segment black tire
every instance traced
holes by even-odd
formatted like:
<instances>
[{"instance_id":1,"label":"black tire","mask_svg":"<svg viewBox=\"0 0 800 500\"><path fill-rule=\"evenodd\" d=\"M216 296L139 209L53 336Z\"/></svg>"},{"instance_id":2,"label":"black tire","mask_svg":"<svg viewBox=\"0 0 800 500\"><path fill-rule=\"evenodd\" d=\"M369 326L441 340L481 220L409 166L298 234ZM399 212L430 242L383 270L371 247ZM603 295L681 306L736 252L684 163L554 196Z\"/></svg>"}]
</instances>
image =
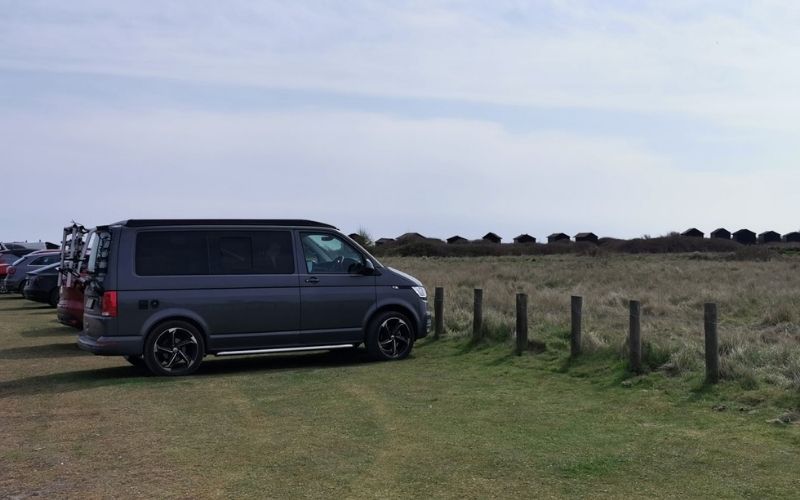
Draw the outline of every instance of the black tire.
<instances>
[{"instance_id":1,"label":"black tire","mask_svg":"<svg viewBox=\"0 0 800 500\"><path fill-rule=\"evenodd\" d=\"M21 293L24 297L24 288L26 284L26 280L22 280L19 285L17 290L20 295Z\"/></svg>"},{"instance_id":2,"label":"black tire","mask_svg":"<svg viewBox=\"0 0 800 500\"><path fill-rule=\"evenodd\" d=\"M184 321L174 320L162 323L153 328L145 342L143 360L147 367L153 374L161 376L181 376L188 375L196 371L202 361L205 351L203 335L192 325Z\"/></svg>"},{"instance_id":3,"label":"black tire","mask_svg":"<svg viewBox=\"0 0 800 500\"><path fill-rule=\"evenodd\" d=\"M140 356L124 356L125 360L135 367L143 369L147 369L147 367L145 363L143 358Z\"/></svg>"},{"instance_id":4,"label":"black tire","mask_svg":"<svg viewBox=\"0 0 800 500\"><path fill-rule=\"evenodd\" d=\"M382 361L399 360L408 357L412 349L415 338L415 331L413 323L404 314L393 311L387 311L376 316L369 324L365 344L371 358Z\"/></svg>"},{"instance_id":5,"label":"black tire","mask_svg":"<svg viewBox=\"0 0 800 500\"><path fill-rule=\"evenodd\" d=\"M60 297L59 293L59 289L57 287L52 290L51 290L48 302L51 307L57 307Z\"/></svg>"}]
</instances>

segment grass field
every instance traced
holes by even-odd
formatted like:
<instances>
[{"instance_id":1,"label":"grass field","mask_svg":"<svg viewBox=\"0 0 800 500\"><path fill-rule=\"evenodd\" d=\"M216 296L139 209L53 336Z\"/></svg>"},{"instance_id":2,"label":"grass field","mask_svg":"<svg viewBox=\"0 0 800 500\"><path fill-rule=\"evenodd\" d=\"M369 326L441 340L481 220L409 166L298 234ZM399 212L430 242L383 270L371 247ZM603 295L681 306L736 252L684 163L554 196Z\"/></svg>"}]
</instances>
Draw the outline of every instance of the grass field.
<instances>
[{"instance_id":1,"label":"grass field","mask_svg":"<svg viewBox=\"0 0 800 500\"><path fill-rule=\"evenodd\" d=\"M800 487L800 426L767 423L798 403L791 386L756 375L755 386L744 387L736 376L715 387L705 387L692 369L675 376L659 371L629 379L620 360L601 346L619 342L625 320L622 298L637 292L653 318L644 332L669 331L680 341L699 332L702 325L678 327L702 319L695 306L716 295L730 315L721 330L746 335L748 325L774 333L765 309L783 296L766 294L754 283L769 275L786 288L793 278L774 272L792 268L792 262L703 262L686 259L604 263L558 256L552 260L449 261L386 259L389 263L420 276L428 286L448 286L449 339L419 342L411 359L393 363L369 363L362 354L330 353L207 360L195 376L180 379L150 378L120 359L90 356L75 349L75 332L56 323L53 310L8 295L0 297L0 497L7 497L310 498L669 497L797 497ZM544 325L535 330L553 346L544 353L514 357L502 336L517 287L531 292L532 317ZM581 291L587 298L588 327L601 347L569 364L557 342L569 291ZM462 331L469 321L460 310L478 276L485 276L486 299L498 341L470 347ZM742 299L725 284L757 289L745 317L736 317L732 308ZM738 267L738 275L717 285L702 284L703 277ZM576 277L608 265L608 282L599 285ZM644 273L659 265L678 279ZM673 305L671 293L685 294L686 302ZM629 289L620 283L638 283L637 276L651 281ZM676 290L659 300L664 285ZM621 269L632 276L613 280ZM709 293L695 298L697 286ZM547 263L553 271L538 270Z\"/></svg>"},{"instance_id":2,"label":"grass field","mask_svg":"<svg viewBox=\"0 0 800 500\"><path fill-rule=\"evenodd\" d=\"M586 351L619 359L625 347L628 329L628 301L632 298L642 303L642 333L646 360L652 369L676 376L695 376L703 371L703 302L716 302L719 307L719 327L722 376L746 389L778 387L790 394L800 394L800 257L774 255L768 260L759 260L771 253L753 252L754 260L747 260L747 252L742 254L608 255L600 257L565 255L526 257L449 258L390 258L386 262L420 278L431 291L436 285L445 287L445 325L450 335L463 336L471 333L473 288L483 288L487 334L496 341L511 341L515 323L515 294L522 291L529 294L531 336L544 341L557 350L566 351L570 317L570 295L584 296L584 346Z\"/></svg>"}]
</instances>

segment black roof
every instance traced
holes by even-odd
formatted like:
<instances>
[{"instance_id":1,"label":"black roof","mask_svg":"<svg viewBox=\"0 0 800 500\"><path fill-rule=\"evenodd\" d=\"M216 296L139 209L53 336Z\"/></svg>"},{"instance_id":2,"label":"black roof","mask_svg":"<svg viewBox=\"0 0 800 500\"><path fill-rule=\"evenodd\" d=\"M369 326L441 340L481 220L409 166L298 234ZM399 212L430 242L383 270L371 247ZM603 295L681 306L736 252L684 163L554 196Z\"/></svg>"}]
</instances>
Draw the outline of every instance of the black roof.
<instances>
[{"instance_id":1,"label":"black roof","mask_svg":"<svg viewBox=\"0 0 800 500\"><path fill-rule=\"evenodd\" d=\"M145 227L168 226L191 226L193 225L204 226L227 225L232 226L270 226L293 227L317 227L338 229L331 225L314 221L301 219L130 219L125 221L121 221L111 225L121 225L127 227Z\"/></svg>"}]
</instances>

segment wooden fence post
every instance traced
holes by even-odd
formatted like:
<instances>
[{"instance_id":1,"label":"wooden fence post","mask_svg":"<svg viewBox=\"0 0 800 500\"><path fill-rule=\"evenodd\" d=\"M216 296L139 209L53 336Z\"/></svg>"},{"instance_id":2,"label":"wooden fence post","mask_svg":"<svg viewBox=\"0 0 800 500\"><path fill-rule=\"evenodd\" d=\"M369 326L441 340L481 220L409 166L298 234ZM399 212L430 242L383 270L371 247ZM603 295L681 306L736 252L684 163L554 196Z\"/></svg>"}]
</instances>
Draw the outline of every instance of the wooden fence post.
<instances>
[{"instance_id":1,"label":"wooden fence post","mask_svg":"<svg viewBox=\"0 0 800 500\"><path fill-rule=\"evenodd\" d=\"M571 296L571 356L575 357L581 354L581 350L582 311L582 305L583 301L581 296Z\"/></svg>"},{"instance_id":2,"label":"wooden fence post","mask_svg":"<svg viewBox=\"0 0 800 500\"><path fill-rule=\"evenodd\" d=\"M518 293L516 296L516 355L520 355L527 349L528 339L528 328L527 305L527 295L523 293Z\"/></svg>"},{"instance_id":3,"label":"wooden fence post","mask_svg":"<svg viewBox=\"0 0 800 500\"><path fill-rule=\"evenodd\" d=\"M712 384L718 383L719 379L719 353L718 342L717 319L717 305L714 303L706 303L704 306L705 346L706 370L706 382Z\"/></svg>"},{"instance_id":4,"label":"wooden fence post","mask_svg":"<svg viewBox=\"0 0 800 500\"><path fill-rule=\"evenodd\" d=\"M434 319L435 321L434 338L439 339L443 333L444 329L443 307L444 301L444 291L443 287L435 287L434 304Z\"/></svg>"},{"instance_id":5,"label":"wooden fence post","mask_svg":"<svg viewBox=\"0 0 800 500\"><path fill-rule=\"evenodd\" d=\"M473 327L473 341L477 342L483 337L483 315L482 306L483 290L478 288L474 289Z\"/></svg>"},{"instance_id":6,"label":"wooden fence post","mask_svg":"<svg viewBox=\"0 0 800 500\"><path fill-rule=\"evenodd\" d=\"M629 340L630 362L630 370L638 374L642 372L641 330L640 327L640 314L641 310L640 301L630 300L630 323Z\"/></svg>"}]
</instances>

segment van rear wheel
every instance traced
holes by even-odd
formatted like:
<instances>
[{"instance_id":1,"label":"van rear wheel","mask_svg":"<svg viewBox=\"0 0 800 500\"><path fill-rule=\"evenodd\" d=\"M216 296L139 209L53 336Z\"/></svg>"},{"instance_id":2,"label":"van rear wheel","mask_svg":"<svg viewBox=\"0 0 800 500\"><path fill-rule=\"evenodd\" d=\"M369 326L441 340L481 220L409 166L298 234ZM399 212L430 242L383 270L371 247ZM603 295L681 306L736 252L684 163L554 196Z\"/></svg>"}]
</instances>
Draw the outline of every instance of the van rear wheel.
<instances>
[{"instance_id":1,"label":"van rear wheel","mask_svg":"<svg viewBox=\"0 0 800 500\"><path fill-rule=\"evenodd\" d=\"M406 358L411 352L415 337L412 322L404 314L393 311L387 311L374 318L368 329L366 343L367 350L372 358L378 360L397 360Z\"/></svg>"},{"instance_id":2,"label":"van rear wheel","mask_svg":"<svg viewBox=\"0 0 800 500\"><path fill-rule=\"evenodd\" d=\"M183 321L169 321L156 326L147 337L143 358L148 369L155 375L168 376L180 376L192 374L199 366L205 353L203 337L193 325Z\"/></svg>"}]
</instances>

